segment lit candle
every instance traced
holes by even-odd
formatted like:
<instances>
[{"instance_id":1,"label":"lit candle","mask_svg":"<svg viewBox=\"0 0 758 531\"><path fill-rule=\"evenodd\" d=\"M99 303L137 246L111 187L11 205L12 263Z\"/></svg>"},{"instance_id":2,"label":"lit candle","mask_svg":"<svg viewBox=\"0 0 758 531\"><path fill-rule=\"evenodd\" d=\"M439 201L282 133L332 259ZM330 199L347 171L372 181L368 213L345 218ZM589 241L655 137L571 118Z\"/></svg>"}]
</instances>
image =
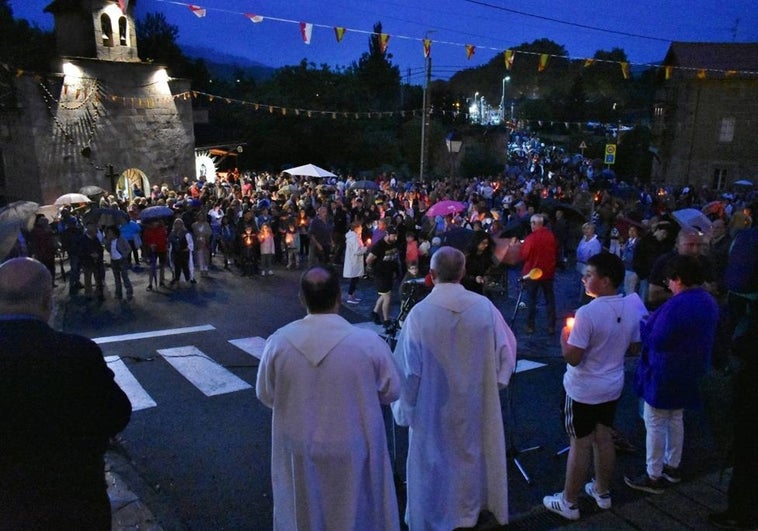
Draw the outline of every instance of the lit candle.
<instances>
[{"instance_id":1,"label":"lit candle","mask_svg":"<svg viewBox=\"0 0 758 531\"><path fill-rule=\"evenodd\" d=\"M573 317L568 317L566 320L566 326L569 331L571 331L573 328L575 322L575 318Z\"/></svg>"}]
</instances>

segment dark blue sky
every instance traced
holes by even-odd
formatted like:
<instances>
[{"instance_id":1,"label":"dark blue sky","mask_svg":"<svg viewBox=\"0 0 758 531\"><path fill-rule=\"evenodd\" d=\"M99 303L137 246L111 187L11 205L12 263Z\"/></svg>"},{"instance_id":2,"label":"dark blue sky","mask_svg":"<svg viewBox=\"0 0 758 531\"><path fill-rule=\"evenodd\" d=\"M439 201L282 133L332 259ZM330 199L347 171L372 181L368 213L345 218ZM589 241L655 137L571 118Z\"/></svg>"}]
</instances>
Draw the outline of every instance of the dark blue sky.
<instances>
[{"instance_id":1,"label":"dark blue sky","mask_svg":"<svg viewBox=\"0 0 758 531\"><path fill-rule=\"evenodd\" d=\"M368 49L368 36L376 22L382 22L384 32L390 35L388 49L406 81L423 83L424 61L422 39L426 36L432 40L433 77L447 79L456 71L486 63L507 48L542 38L547 38L565 47L571 58L591 57L598 50L623 49L632 64L656 63L662 60L671 41L708 42L758 42L758 3L754 0L657 0L615 1L585 0L532 0L525 2L498 0L333 0L191 0L193 4L206 9L206 15L200 19L187 6L191 3L168 0L137 0L136 18L150 12L162 12L169 22L179 28L178 43L213 49L274 67L297 64L304 58L319 65L348 66ZM52 29L53 17L42 12L51 0L9 0L15 17L27 19L45 29ZM300 35L299 21L313 24L311 43L306 46ZM342 42L338 43L333 30L334 25L348 28ZM470 60L466 58L466 44L476 45L476 51ZM262 22L253 23L245 13L263 16Z\"/></svg>"}]
</instances>

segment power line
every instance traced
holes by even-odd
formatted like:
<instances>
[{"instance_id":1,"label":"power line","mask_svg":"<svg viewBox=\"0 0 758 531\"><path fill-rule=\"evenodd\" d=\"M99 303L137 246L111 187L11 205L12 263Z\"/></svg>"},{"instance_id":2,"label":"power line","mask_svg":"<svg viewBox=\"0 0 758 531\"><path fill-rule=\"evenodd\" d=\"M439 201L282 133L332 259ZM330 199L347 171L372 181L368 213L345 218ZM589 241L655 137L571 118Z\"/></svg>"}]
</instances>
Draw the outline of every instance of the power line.
<instances>
[{"instance_id":1,"label":"power line","mask_svg":"<svg viewBox=\"0 0 758 531\"><path fill-rule=\"evenodd\" d=\"M656 37L608 29L604 28L566 21L549 17L542 15L538 15L508 8L491 4L478 0L464 0L467 2L478 5L523 16L570 26L585 29L612 34L657 41L669 43L672 39L667 39Z\"/></svg>"}]
</instances>

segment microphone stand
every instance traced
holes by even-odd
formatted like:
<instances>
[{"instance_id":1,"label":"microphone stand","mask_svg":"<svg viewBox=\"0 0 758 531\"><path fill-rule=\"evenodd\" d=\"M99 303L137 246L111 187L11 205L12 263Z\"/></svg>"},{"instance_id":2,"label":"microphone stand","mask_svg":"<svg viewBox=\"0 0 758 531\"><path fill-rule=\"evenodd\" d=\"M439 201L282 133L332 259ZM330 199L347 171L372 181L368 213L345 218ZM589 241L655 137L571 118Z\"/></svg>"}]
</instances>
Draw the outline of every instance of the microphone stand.
<instances>
[{"instance_id":1,"label":"microphone stand","mask_svg":"<svg viewBox=\"0 0 758 531\"><path fill-rule=\"evenodd\" d=\"M513 462L526 482L531 485L532 481L528 473L521 463L518 458L521 454L532 451L541 449L540 445L524 448L520 448L516 446L514 432L516 431L517 425L513 411L513 387L516 377L517 362L509 384L506 388L506 398L507 416L510 420L510 425L508 431L508 441L506 449L506 457ZM519 279L520 288L510 323L511 330L513 329L518 312L522 304L523 295L526 281L532 277L531 273ZM541 271L538 277L541 276Z\"/></svg>"}]
</instances>

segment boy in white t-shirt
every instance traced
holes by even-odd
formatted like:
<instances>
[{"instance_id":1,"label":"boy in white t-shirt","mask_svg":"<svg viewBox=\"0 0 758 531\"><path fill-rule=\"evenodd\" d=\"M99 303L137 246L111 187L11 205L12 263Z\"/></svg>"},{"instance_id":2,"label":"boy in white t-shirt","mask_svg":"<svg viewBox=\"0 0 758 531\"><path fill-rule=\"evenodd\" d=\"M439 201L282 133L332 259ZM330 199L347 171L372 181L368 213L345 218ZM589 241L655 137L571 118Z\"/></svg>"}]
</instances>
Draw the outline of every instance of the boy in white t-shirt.
<instances>
[{"instance_id":1,"label":"boy in white t-shirt","mask_svg":"<svg viewBox=\"0 0 758 531\"><path fill-rule=\"evenodd\" d=\"M561 351L568 364L563 379L565 394L563 409L563 421L570 443L563 491L542 500L547 509L571 520L579 520L578 497L582 489L603 509L611 508L610 482L615 463L615 450L612 435L612 429L617 405L623 391L624 379L624 358L628 350L637 351L640 340L640 320L645 314L644 305L636 294L626 297L618 294L618 288L623 282L625 271L623 260L607 251L589 257L582 279L586 293L595 299L577 310L574 323L566 325L561 334ZM590 463L594 463L594 480L584 484Z\"/></svg>"}]
</instances>

